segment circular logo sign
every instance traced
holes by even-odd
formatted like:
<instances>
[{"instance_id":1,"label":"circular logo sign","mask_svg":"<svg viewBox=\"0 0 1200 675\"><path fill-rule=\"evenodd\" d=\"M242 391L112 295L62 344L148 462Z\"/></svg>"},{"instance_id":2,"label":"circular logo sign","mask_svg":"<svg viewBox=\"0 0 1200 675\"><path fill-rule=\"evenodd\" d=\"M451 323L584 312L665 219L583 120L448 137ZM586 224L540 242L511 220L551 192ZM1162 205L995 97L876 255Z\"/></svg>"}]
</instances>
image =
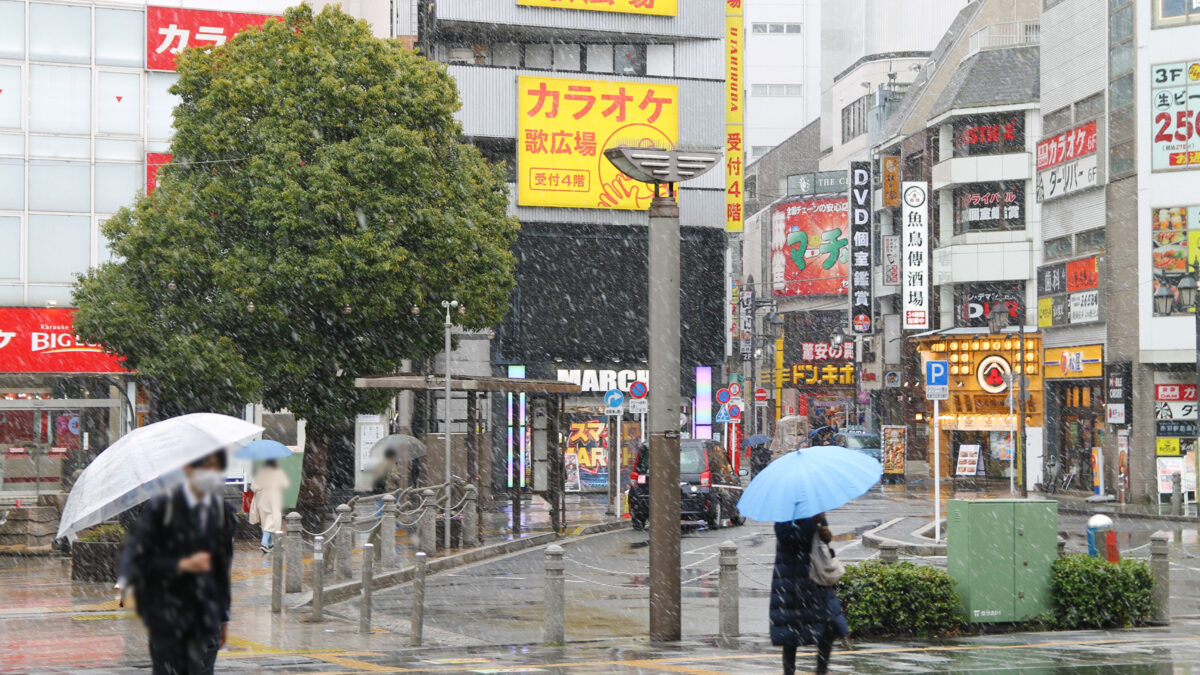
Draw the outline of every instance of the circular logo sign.
<instances>
[{"instance_id":1,"label":"circular logo sign","mask_svg":"<svg viewBox=\"0 0 1200 675\"><path fill-rule=\"evenodd\" d=\"M916 208L922 206L926 200L926 190L923 186L915 185L907 188L904 192L903 197L904 201L909 207Z\"/></svg>"},{"instance_id":2,"label":"circular logo sign","mask_svg":"<svg viewBox=\"0 0 1200 675\"><path fill-rule=\"evenodd\" d=\"M1008 388L1007 381L1012 369L1008 361L999 355L991 355L986 357L981 361L976 374L979 385L984 391L993 394L998 394L1003 392Z\"/></svg>"},{"instance_id":3,"label":"circular logo sign","mask_svg":"<svg viewBox=\"0 0 1200 675\"><path fill-rule=\"evenodd\" d=\"M857 314L853 320L853 325L856 332L861 333L868 333L871 329L871 319L869 315L865 314Z\"/></svg>"}]
</instances>

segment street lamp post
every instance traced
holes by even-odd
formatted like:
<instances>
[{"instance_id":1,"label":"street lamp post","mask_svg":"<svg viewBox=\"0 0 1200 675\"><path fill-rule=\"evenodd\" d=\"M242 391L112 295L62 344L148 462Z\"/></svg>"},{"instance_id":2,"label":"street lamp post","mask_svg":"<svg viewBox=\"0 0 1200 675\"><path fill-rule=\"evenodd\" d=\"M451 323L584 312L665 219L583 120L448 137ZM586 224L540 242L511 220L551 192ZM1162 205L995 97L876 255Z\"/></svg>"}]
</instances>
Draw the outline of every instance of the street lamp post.
<instances>
[{"instance_id":1,"label":"street lamp post","mask_svg":"<svg viewBox=\"0 0 1200 675\"><path fill-rule=\"evenodd\" d=\"M675 198L675 184L700 176L718 163L720 152L674 150L620 146L603 151L606 157L620 172L634 180L654 185L654 198L649 209L649 357L650 379L657 393L650 397L649 412L650 450L650 578L649 623L650 639L656 641L678 641L681 636L681 626L679 441L680 409L680 233L679 208Z\"/></svg>"},{"instance_id":2,"label":"street lamp post","mask_svg":"<svg viewBox=\"0 0 1200 675\"><path fill-rule=\"evenodd\" d=\"M444 365L445 381L444 410L444 453L446 486L444 512L444 547L448 552L451 547L451 522L452 488L453 484L451 466L452 457L450 431L451 425L451 331L453 324L451 318L451 310L460 308L457 300L444 300L440 303L445 310L444 337Z\"/></svg>"}]
</instances>

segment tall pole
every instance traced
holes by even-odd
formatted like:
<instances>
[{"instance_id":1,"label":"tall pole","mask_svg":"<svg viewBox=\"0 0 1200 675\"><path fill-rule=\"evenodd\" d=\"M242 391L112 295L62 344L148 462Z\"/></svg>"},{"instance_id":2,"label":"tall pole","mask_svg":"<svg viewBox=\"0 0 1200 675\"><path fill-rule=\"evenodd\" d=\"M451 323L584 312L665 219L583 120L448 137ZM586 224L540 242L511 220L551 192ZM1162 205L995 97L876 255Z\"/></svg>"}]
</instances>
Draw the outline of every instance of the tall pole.
<instances>
[{"instance_id":1,"label":"tall pole","mask_svg":"<svg viewBox=\"0 0 1200 675\"><path fill-rule=\"evenodd\" d=\"M451 508L452 504L451 439L450 431L451 427L451 332L452 324L450 310L458 306L458 301L443 301L442 304L445 309L444 338L444 351L445 355L444 364L445 377L444 404L444 459L446 486L444 512L444 548L448 551L451 547Z\"/></svg>"},{"instance_id":2,"label":"tall pole","mask_svg":"<svg viewBox=\"0 0 1200 675\"><path fill-rule=\"evenodd\" d=\"M650 532L649 555L650 571L649 634L652 641L678 641L681 636L681 624L679 446L680 404L680 227L678 206L670 195L659 196L657 187L649 212L649 359L650 379L657 393L650 398Z\"/></svg>"},{"instance_id":3,"label":"tall pole","mask_svg":"<svg viewBox=\"0 0 1200 675\"><path fill-rule=\"evenodd\" d=\"M1028 498L1028 489L1026 473L1026 464L1027 460L1026 449L1026 400L1028 379L1025 354L1027 347L1025 329L1025 298L1021 297L1019 320L1019 332L1021 347L1019 354L1020 368L1019 384L1020 382L1019 420L1020 430L1018 463L1018 471L1020 475L1021 497Z\"/></svg>"},{"instance_id":4,"label":"tall pole","mask_svg":"<svg viewBox=\"0 0 1200 675\"><path fill-rule=\"evenodd\" d=\"M940 414L940 399L934 399L933 403L934 455L934 507L935 541L940 541L940 535L941 531L940 524Z\"/></svg>"},{"instance_id":5,"label":"tall pole","mask_svg":"<svg viewBox=\"0 0 1200 675\"><path fill-rule=\"evenodd\" d=\"M1195 341L1197 370L1196 374L1197 394L1197 400L1200 404L1200 258L1196 258L1193 262L1189 263L1189 274L1195 274L1197 279L1197 288L1193 309L1195 324ZM1195 492L1194 499L1198 505L1198 515L1200 515L1200 436L1193 447L1193 459L1196 472L1196 484L1193 488ZM1198 416L1196 425L1200 430L1200 416ZM1186 495L1186 480L1183 485Z\"/></svg>"},{"instance_id":6,"label":"tall pole","mask_svg":"<svg viewBox=\"0 0 1200 675\"><path fill-rule=\"evenodd\" d=\"M1010 495L1016 495L1016 490L1015 486L1016 468L1015 460L1016 456L1015 446L1016 434L1016 421L1014 415L1014 399L1016 395L1015 391L1011 384L1014 380L1010 379L1010 383L1008 401L1009 415L1010 441L1015 445L1010 455Z\"/></svg>"}]
</instances>

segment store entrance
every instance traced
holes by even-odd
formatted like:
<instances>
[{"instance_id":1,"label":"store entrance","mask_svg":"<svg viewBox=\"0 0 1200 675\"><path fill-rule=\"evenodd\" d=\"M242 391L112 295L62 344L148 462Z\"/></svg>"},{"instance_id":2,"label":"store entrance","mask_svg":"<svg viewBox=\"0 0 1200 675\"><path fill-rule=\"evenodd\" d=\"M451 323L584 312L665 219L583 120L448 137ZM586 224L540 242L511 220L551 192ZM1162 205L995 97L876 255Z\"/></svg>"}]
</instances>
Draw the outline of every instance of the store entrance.
<instances>
[{"instance_id":1,"label":"store entrance","mask_svg":"<svg viewBox=\"0 0 1200 675\"><path fill-rule=\"evenodd\" d=\"M1060 390L1062 395L1059 431L1059 440L1063 453L1066 489L1091 490L1093 485L1092 448L1102 447L1104 442L1105 417L1102 405L1100 383L1065 387Z\"/></svg>"}]
</instances>

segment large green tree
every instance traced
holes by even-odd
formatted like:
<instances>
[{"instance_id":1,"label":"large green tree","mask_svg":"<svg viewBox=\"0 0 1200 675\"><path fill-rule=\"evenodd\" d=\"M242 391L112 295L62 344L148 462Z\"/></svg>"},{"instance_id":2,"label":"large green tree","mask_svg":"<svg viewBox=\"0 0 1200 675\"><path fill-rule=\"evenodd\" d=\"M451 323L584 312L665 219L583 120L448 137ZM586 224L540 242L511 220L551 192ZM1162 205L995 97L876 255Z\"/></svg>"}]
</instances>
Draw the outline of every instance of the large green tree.
<instances>
[{"instance_id":1,"label":"large green tree","mask_svg":"<svg viewBox=\"0 0 1200 675\"><path fill-rule=\"evenodd\" d=\"M473 329L496 324L506 311L513 280L512 244L519 225L506 214L508 198L502 170L486 162L475 147L464 143L453 114L459 107L456 88L443 67L393 42L372 37L366 24L330 6L316 14L304 4L258 29L247 30L212 50L189 49L179 57L172 162L162 168L156 189L105 223L103 230L117 259L82 276L75 291L77 332L121 355L152 387L158 416L201 410L232 410L251 400L273 409L287 409L308 422L302 503L311 511L323 506L328 446L349 430L355 414L380 410L381 396L353 388L354 377L396 371L402 359L434 355L442 347L441 299L458 299L466 308L457 321Z\"/></svg>"}]
</instances>

